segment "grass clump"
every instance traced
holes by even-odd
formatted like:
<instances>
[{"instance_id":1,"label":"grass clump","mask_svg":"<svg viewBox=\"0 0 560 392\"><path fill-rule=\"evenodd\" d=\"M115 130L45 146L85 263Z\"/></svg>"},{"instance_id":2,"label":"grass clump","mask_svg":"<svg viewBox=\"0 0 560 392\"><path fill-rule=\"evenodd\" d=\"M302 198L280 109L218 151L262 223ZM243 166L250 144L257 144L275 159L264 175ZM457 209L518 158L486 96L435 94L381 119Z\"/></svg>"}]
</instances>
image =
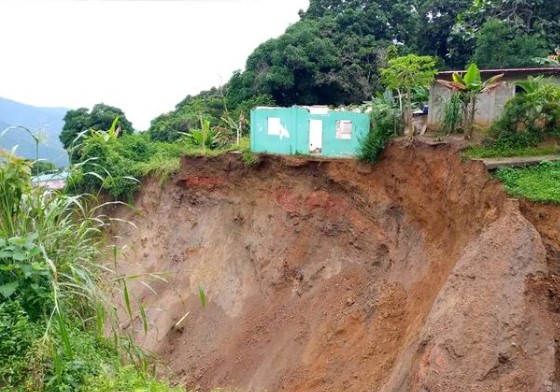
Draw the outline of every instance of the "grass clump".
<instances>
[{"instance_id":1,"label":"grass clump","mask_svg":"<svg viewBox=\"0 0 560 392\"><path fill-rule=\"evenodd\" d=\"M125 366L112 371L106 371L87 379L84 387L79 391L86 392L103 392L126 391L173 392L184 392L184 388L172 387L164 383L157 380L153 376L139 374L135 368L130 366Z\"/></svg>"},{"instance_id":2,"label":"grass clump","mask_svg":"<svg viewBox=\"0 0 560 392\"><path fill-rule=\"evenodd\" d=\"M440 116L441 118L441 123L439 131L441 135L448 135L462 130L461 126L463 121L464 103L461 94L457 93L452 93L451 98L444 105L441 110Z\"/></svg>"},{"instance_id":3,"label":"grass clump","mask_svg":"<svg viewBox=\"0 0 560 392\"><path fill-rule=\"evenodd\" d=\"M471 145L464 151L464 155L469 158L486 158L509 157L525 157L532 156L551 155L560 153L560 146L546 146L524 147L514 148L510 147L490 146Z\"/></svg>"},{"instance_id":4,"label":"grass clump","mask_svg":"<svg viewBox=\"0 0 560 392\"><path fill-rule=\"evenodd\" d=\"M511 195L524 198L532 201L543 202L560 203L560 162L556 161L555 162L543 161L539 165L520 169L508 168L502 168L497 171L495 175L499 180L503 182L506 190Z\"/></svg>"},{"instance_id":5,"label":"grass clump","mask_svg":"<svg viewBox=\"0 0 560 392\"><path fill-rule=\"evenodd\" d=\"M120 370L122 361L141 365L137 375L143 379L147 372L147 358L139 348L133 345L131 337L121 332L117 306L110 299L120 294L126 300L126 312L131 319L137 315L131 310L126 277L118 275L116 268L101 262L106 254L102 232L112 222L98 212L102 208L92 196L86 194L72 195L31 187L31 163L4 152L0 157L0 391L38 391L51 392L89 390L86 379L100 376L106 369ZM110 341L104 336L109 330L113 336ZM147 385L135 390L149 390Z\"/></svg>"}]
</instances>

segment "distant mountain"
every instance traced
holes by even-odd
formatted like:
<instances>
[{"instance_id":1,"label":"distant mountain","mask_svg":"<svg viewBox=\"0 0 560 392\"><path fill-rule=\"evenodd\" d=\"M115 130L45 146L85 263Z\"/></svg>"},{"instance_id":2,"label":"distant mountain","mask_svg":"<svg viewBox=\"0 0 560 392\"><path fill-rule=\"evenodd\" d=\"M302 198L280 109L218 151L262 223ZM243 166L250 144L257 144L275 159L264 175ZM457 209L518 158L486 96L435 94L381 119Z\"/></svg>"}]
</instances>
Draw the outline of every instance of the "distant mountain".
<instances>
[{"instance_id":1,"label":"distant mountain","mask_svg":"<svg viewBox=\"0 0 560 392\"><path fill-rule=\"evenodd\" d=\"M22 126L27 128L34 134L39 133L41 141L39 145L39 158L48 160L54 163L58 166L68 166L68 156L59 139L59 135L64 124L63 118L69 109L65 108L55 108L37 107L2 98L0 98L0 133L5 129L11 126ZM24 130L20 128L16 128L9 131L0 138L0 147L10 149L17 144L17 154L26 158L35 159L36 155L35 148L35 143L32 137Z\"/></svg>"}]
</instances>

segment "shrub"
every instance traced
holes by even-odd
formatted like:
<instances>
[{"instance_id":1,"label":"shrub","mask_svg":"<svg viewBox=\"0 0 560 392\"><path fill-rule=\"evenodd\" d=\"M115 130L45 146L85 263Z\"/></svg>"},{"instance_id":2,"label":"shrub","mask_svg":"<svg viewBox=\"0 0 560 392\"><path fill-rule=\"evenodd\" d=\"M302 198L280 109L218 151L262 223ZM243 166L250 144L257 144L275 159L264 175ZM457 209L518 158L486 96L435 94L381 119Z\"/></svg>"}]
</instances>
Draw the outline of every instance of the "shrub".
<instances>
[{"instance_id":1,"label":"shrub","mask_svg":"<svg viewBox=\"0 0 560 392\"><path fill-rule=\"evenodd\" d=\"M441 117L441 125L439 131L443 134L448 135L452 133L456 133L461 127L463 120L463 113L464 103L459 93L452 93L451 98L444 105L440 113Z\"/></svg>"},{"instance_id":2,"label":"shrub","mask_svg":"<svg viewBox=\"0 0 560 392\"><path fill-rule=\"evenodd\" d=\"M108 301L121 290L127 304L127 312L132 319L126 288L126 278L107 279L112 270L97 261L104 255L102 229L109 223L98 212L96 200L86 195L70 195L31 187L30 163L6 153L0 160L0 387L9 390L73 391L78 388L86 377L98 375L103 366L118 368L120 350L130 352L130 337L120 335L116 307ZM109 343L103 336L106 322L115 336L115 343ZM135 350L133 360L144 361L144 357L138 357L140 350Z\"/></svg>"},{"instance_id":3,"label":"shrub","mask_svg":"<svg viewBox=\"0 0 560 392\"><path fill-rule=\"evenodd\" d=\"M7 301L0 303L0 385L5 385L12 386L21 382L25 377L26 371L28 367L28 363L26 359L35 339L39 336L40 332L38 327L30 322L29 318L18 301Z\"/></svg>"},{"instance_id":4,"label":"shrub","mask_svg":"<svg viewBox=\"0 0 560 392\"><path fill-rule=\"evenodd\" d=\"M490 132L496 146L510 148L518 148L534 146L549 136L557 136L560 132L560 87L547 83L540 83L533 78L533 84L524 84L520 86L525 89L525 93L518 94L506 103L503 114L493 125Z\"/></svg>"},{"instance_id":5,"label":"shrub","mask_svg":"<svg viewBox=\"0 0 560 392\"><path fill-rule=\"evenodd\" d=\"M504 184L506 191L513 196L522 197L539 202L547 202L560 203L560 187L558 186L560 179L560 161L551 162L543 161L538 165L521 169L505 168L499 169L496 173L496 177L501 180Z\"/></svg>"},{"instance_id":6,"label":"shrub","mask_svg":"<svg viewBox=\"0 0 560 392\"><path fill-rule=\"evenodd\" d=\"M183 388L172 388L163 383L159 382L149 375L144 375L140 374L131 366L118 368L116 371L106 371L94 377L90 377L80 390L84 392L103 392L126 391L139 391L162 392L184 392Z\"/></svg>"},{"instance_id":7,"label":"shrub","mask_svg":"<svg viewBox=\"0 0 560 392\"><path fill-rule=\"evenodd\" d=\"M386 144L390 138L401 133L404 126L400 110L398 109L390 90L386 90L384 94L379 94L371 103L371 111L370 115L371 121L371 127L366 137L360 141L359 153L358 158L363 161L373 163L377 162L381 153L384 149Z\"/></svg>"}]
</instances>

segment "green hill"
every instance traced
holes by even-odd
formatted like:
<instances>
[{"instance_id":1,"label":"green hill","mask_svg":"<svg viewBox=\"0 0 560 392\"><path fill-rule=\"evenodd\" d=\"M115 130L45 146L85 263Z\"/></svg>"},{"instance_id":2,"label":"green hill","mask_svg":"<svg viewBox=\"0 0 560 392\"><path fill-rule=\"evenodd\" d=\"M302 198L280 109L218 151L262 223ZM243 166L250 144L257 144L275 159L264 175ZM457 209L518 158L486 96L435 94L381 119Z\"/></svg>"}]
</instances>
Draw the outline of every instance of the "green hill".
<instances>
[{"instance_id":1,"label":"green hill","mask_svg":"<svg viewBox=\"0 0 560 392\"><path fill-rule=\"evenodd\" d=\"M41 142L39 148L39 158L54 162L58 166L66 166L68 163L68 156L59 139L59 135L62 129L64 123L63 118L68 110L67 108L55 108L39 107L28 105L0 97L0 132L11 126L22 126L27 128L34 133L40 133ZM26 158L35 159L35 144L33 138L24 130L20 128L16 128L9 131L0 138L0 147L9 149L17 145L17 154Z\"/></svg>"}]
</instances>

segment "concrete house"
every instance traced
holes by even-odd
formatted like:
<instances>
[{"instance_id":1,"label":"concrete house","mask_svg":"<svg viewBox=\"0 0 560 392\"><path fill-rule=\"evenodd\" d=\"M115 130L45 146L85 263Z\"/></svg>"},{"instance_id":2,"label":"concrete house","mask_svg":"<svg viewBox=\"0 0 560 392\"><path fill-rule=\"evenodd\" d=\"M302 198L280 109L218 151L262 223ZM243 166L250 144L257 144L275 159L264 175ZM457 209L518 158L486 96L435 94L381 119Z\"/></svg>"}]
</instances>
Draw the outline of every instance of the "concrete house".
<instances>
[{"instance_id":1,"label":"concrete house","mask_svg":"<svg viewBox=\"0 0 560 392\"><path fill-rule=\"evenodd\" d=\"M366 137L369 130L369 116L366 114L348 111L330 110L326 107L310 107L294 106L289 108L267 107L257 107L251 111L251 151L256 152L283 154L296 154L313 155L329 157L347 157L356 155L362 139Z\"/></svg>"},{"instance_id":2,"label":"concrete house","mask_svg":"<svg viewBox=\"0 0 560 392\"><path fill-rule=\"evenodd\" d=\"M541 75L545 77L550 77L552 81L560 84L560 67L543 67L539 68L490 69L481 70L482 81L496 75L504 74L503 79L505 83L493 91L479 95L476 106L475 124L484 128L490 126L494 120L499 117L506 102L519 92L514 83L518 81L525 80L530 76L535 77ZM451 91L445 87L436 82L432 86L430 92L430 96L428 120L428 129L435 130L439 128L444 106L451 96ZM452 75L454 71L439 72L435 79L452 80Z\"/></svg>"}]
</instances>

